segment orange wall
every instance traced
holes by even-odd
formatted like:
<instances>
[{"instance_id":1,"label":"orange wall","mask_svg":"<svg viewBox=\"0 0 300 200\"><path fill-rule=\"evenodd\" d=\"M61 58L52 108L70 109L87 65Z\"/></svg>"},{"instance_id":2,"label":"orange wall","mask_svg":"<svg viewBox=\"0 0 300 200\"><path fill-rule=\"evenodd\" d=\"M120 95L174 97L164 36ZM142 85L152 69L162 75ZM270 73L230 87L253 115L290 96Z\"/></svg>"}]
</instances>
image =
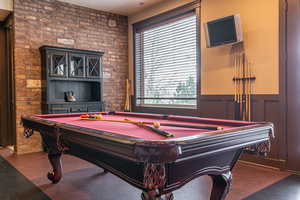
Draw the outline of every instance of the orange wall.
<instances>
[{"instance_id":1,"label":"orange wall","mask_svg":"<svg viewBox=\"0 0 300 200\"><path fill-rule=\"evenodd\" d=\"M244 39L245 51L249 60L253 65L253 70L257 79L254 85L254 92L257 94L279 94L279 17L279 0L202 0L201 13L202 22L204 22L223 17L235 14L240 14L242 23ZM231 46L225 46L213 48L206 48L206 42L204 32L202 27L201 46L202 53L201 58L202 65L201 66L202 77L201 84L201 90L202 94L234 94L234 84L232 80L234 71L234 67L232 65L232 55L230 54ZM201 25L203 28L203 23Z\"/></svg>"},{"instance_id":2,"label":"orange wall","mask_svg":"<svg viewBox=\"0 0 300 200\"><path fill-rule=\"evenodd\" d=\"M254 85L254 93L259 94L279 94L279 4L279 0L202 0L201 7L201 27L202 31L201 38L201 92L205 95L211 95L234 94L234 84L232 80L234 69L230 61L232 57L230 53L231 46L225 46L208 49L206 47L205 35L203 33L203 22L235 14L240 14L243 28L245 50L249 60L253 65L253 70L257 79ZM164 2L137 14L129 16L129 67L130 79L133 80L133 55L132 24L145 19L159 14L191 2L193 0L172 0Z\"/></svg>"}]
</instances>

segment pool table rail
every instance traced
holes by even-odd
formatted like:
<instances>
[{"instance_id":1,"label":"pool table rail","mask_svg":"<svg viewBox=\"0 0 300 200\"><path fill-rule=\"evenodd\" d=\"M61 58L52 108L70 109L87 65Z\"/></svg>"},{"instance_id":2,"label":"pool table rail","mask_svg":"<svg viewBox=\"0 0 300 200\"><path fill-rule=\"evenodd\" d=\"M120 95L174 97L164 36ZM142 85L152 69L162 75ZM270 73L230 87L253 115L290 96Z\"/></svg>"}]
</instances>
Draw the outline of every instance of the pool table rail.
<instances>
[{"instance_id":1,"label":"pool table rail","mask_svg":"<svg viewBox=\"0 0 300 200\"><path fill-rule=\"evenodd\" d=\"M145 140L128 136L120 135L108 132L75 126L51 121L33 116L23 116L22 119L23 126L28 130L32 130L40 132L46 132L50 135L55 132L59 132L61 137L67 138L66 141L68 140L85 145L98 150L111 153L118 156L125 157L134 161L141 162L146 162L159 163L163 161L166 163L187 159L191 156L203 156L214 153L218 151L223 151L247 147L257 143L261 143L269 141L270 137L273 137L273 125L270 123L261 123L244 127L239 127L232 130L223 130L222 133L216 134L211 134L207 133L179 138L162 140Z\"/></svg>"},{"instance_id":2,"label":"pool table rail","mask_svg":"<svg viewBox=\"0 0 300 200\"><path fill-rule=\"evenodd\" d=\"M272 123L252 123L231 121L223 122L237 125L230 129L217 131L213 133L205 133L186 137L161 140L147 140L94 129L81 127L63 123L54 122L44 117L40 117L36 115L30 115L28 116L22 116L22 122L28 137L32 135L34 131L38 131L41 135L47 147L49 160L54 172L48 173L48 178L54 183L58 183L62 176L62 168L60 158L63 153L66 153L75 156L92 163L117 176L134 186L142 190L142 199L147 200L160 199L163 195L165 200L173 200L173 191L180 188L190 181L202 175L209 175L213 181L213 186L210 200L223 200L228 192L230 187L232 178L231 171L238 159L244 148L253 145L268 143L274 135ZM182 120L188 120L188 117L183 117L171 116L171 118L179 118ZM206 121L216 121L221 124L220 120L203 119ZM164 115L154 115L154 118L160 118ZM136 115L133 113L126 113L126 115ZM151 113L144 116L151 117Z\"/></svg>"}]
</instances>

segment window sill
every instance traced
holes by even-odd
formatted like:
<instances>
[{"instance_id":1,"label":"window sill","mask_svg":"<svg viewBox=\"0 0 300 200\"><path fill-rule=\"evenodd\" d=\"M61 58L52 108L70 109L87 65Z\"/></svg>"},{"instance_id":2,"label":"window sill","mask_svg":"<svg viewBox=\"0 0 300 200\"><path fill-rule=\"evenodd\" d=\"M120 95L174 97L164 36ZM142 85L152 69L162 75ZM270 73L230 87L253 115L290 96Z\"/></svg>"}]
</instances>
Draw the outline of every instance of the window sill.
<instances>
[{"instance_id":1,"label":"window sill","mask_svg":"<svg viewBox=\"0 0 300 200\"><path fill-rule=\"evenodd\" d=\"M159 108L174 109L189 109L193 110L197 109L197 106L195 105L189 106L191 105L155 105L148 104L144 105L138 105L135 107L146 108Z\"/></svg>"},{"instance_id":2,"label":"window sill","mask_svg":"<svg viewBox=\"0 0 300 200\"><path fill-rule=\"evenodd\" d=\"M199 109L195 106L185 106L178 107L178 104L176 107L172 107L168 105L167 106L163 105L157 105L153 106L149 105L139 105L137 106L133 106L132 112L151 113L162 114L173 115L192 116L199 116Z\"/></svg>"}]
</instances>

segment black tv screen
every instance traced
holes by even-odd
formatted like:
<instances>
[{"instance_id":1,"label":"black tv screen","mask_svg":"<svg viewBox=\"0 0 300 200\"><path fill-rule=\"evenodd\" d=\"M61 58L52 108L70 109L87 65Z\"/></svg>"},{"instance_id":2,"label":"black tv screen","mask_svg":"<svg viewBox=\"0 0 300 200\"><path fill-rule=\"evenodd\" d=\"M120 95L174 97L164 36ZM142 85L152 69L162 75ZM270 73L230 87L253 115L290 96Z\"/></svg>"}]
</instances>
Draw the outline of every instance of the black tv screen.
<instances>
[{"instance_id":1,"label":"black tv screen","mask_svg":"<svg viewBox=\"0 0 300 200\"><path fill-rule=\"evenodd\" d=\"M209 47L213 47L222 45L227 44L234 43L238 42L242 40L241 35L240 24L239 19L239 15L232 15L234 16L229 16L224 18L218 19L213 21L207 22L206 26L207 36L207 46Z\"/></svg>"}]
</instances>

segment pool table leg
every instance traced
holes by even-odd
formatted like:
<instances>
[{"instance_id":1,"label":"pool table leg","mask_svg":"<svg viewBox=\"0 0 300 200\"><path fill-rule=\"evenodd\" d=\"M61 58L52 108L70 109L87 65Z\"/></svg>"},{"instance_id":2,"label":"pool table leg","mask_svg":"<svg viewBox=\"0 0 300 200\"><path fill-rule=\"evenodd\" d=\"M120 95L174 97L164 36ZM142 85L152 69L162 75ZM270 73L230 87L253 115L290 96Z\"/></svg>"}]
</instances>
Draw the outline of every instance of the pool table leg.
<instances>
[{"instance_id":1,"label":"pool table leg","mask_svg":"<svg viewBox=\"0 0 300 200\"><path fill-rule=\"evenodd\" d=\"M232 175L230 171L229 172L219 175L210 175L213 181L213 186L211 194L210 200L224 200L229 191L230 185L231 187Z\"/></svg>"},{"instance_id":2,"label":"pool table leg","mask_svg":"<svg viewBox=\"0 0 300 200\"><path fill-rule=\"evenodd\" d=\"M50 181L55 184L59 182L62 176L62 172L61 157L61 153L51 154L49 152L48 156L50 163L53 169L53 171L52 172L48 172L47 176Z\"/></svg>"},{"instance_id":3,"label":"pool table leg","mask_svg":"<svg viewBox=\"0 0 300 200\"><path fill-rule=\"evenodd\" d=\"M160 195L159 191L157 190L153 190L146 192L144 191L141 196L142 200L174 200L174 197L172 193L169 193L164 195Z\"/></svg>"}]
</instances>

